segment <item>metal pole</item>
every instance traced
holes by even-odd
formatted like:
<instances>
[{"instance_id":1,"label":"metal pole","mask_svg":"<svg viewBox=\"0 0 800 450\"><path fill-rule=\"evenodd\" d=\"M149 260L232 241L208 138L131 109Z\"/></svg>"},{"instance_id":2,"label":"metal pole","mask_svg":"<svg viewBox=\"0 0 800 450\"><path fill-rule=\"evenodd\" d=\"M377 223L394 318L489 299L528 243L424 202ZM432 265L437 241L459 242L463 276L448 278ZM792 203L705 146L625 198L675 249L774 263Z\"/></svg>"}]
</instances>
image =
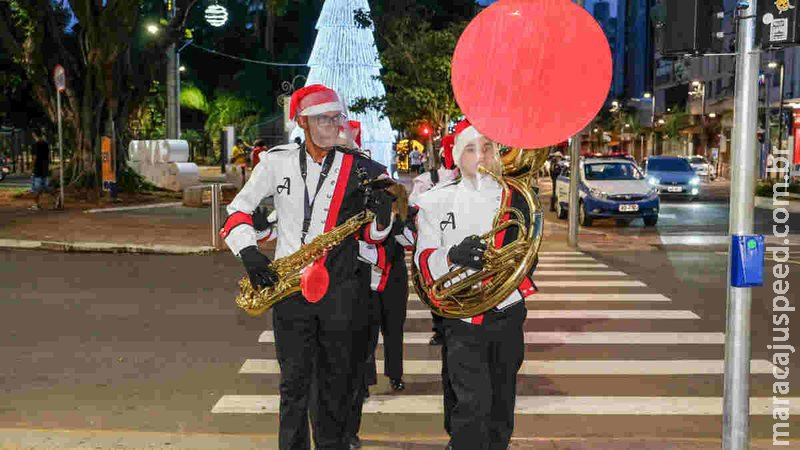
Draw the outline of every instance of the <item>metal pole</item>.
<instances>
[{"instance_id":1,"label":"metal pole","mask_svg":"<svg viewBox=\"0 0 800 450\"><path fill-rule=\"evenodd\" d=\"M753 233L754 197L755 179L754 174L756 135L758 108L758 76L760 55L755 48L756 2L750 1L745 8L739 10L737 44L734 126L732 140L730 214L729 230L732 235L744 235ZM727 318L725 340L724 398L723 407L723 450L747 450L749 446L749 385L751 349L750 344L750 323L752 292L749 288L730 287L731 262L729 258L727 284ZM732 254L730 244L728 254Z\"/></svg>"},{"instance_id":2,"label":"metal pole","mask_svg":"<svg viewBox=\"0 0 800 450\"><path fill-rule=\"evenodd\" d=\"M176 45L174 43L167 48L166 61L166 66L167 76L166 80L167 86L167 106L166 129L167 139L179 139L178 122L178 99L177 94L178 66L178 57ZM170 0L168 7L168 18L171 19L175 16L175 9L174 0Z\"/></svg>"},{"instance_id":3,"label":"metal pole","mask_svg":"<svg viewBox=\"0 0 800 450\"><path fill-rule=\"evenodd\" d=\"M707 147L706 118L706 83L705 79L702 83L702 95L701 118L701 146L703 147L703 151L706 156L708 154Z\"/></svg>"},{"instance_id":4,"label":"metal pole","mask_svg":"<svg viewBox=\"0 0 800 450\"><path fill-rule=\"evenodd\" d=\"M580 138L581 134L580 132L571 138L570 147L570 171L569 194L568 221L568 245L574 248L578 248L578 216L579 200L578 183L580 167ZM584 0L575 0L576 4L582 8L584 7Z\"/></svg>"},{"instance_id":5,"label":"metal pole","mask_svg":"<svg viewBox=\"0 0 800 450\"><path fill-rule=\"evenodd\" d=\"M785 66L783 60L780 64L779 87L780 92L779 99L779 117L778 140L778 148L781 149L783 148L783 128L784 118L783 114L784 92L784 72ZM771 153L772 151L772 147L770 143L770 148L767 150Z\"/></svg>"},{"instance_id":6,"label":"metal pole","mask_svg":"<svg viewBox=\"0 0 800 450\"><path fill-rule=\"evenodd\" d=\"M219 230L221 226L220 201L221 203L221 185L217 183L211 185L211 237L212 247L219 248L220 242Z\"/></svg>"},{"instance_id":7,"label":"metal pole","mask_svg":"<svg viewBox=\"0 0 800 450\"><path fill-rule=\"evenodd\" d=\"M58 123L57 127L58 131L59 164L60 193L59 196L58 209L63 209L64 205L64 165L62 131L61 97L59 89L57 92L57 109Z\"/></svg>"},{"instance_id":8,"label":"metal pole","mask_svg":"<svg viewBox=\"0 0 800 450\"><path fill-rule=\"evenodd\" d=\"M765 72L764 78L765 88L765 99L764 128L764 143L768 153L771 146L770 121L769 117L770 113L770 87L771 81L768 81L768 78ZM756 179L762 179L762 162L761 158L767 158L760 149L756 149L758 155L756 167Z\"/></svg>"}]
</instances>

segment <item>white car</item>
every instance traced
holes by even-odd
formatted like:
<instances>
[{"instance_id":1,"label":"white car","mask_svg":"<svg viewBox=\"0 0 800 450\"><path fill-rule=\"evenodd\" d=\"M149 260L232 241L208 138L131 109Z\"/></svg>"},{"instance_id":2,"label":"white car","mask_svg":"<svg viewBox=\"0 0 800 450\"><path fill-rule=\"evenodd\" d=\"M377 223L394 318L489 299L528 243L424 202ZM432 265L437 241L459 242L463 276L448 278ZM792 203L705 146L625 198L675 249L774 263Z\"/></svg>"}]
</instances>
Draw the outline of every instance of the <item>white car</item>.
<instances>
[{"instance_id":1,"label":"white car","mask_svg":"<svg viewBox=\"0 0 800 450\"><path fill-rule=\"evenodd\" d=\"M588 158L580 162L581 170L579 184L580 197L579 214L581 226L591 226L594 219L605 218L615 218L619 224L627 224L635 218L642 218L646 226L656 226L661 202L657 191L650 186L636 164L626 159ZM556 184L556 210L559 218L566 219L569 206L569 167L560 174Z\"/></svg>"},{"instance_id":2,"label":"white car","mask_svg":"<svg viewBox=\"0 0 800 450\"><path fill-rule=\"evenodd\" d=\"M695 155L687 158L690 165L697 175L701 177L706 177L710 180L714 180L716 177L716 169L713 163L707 160L704 156L699 155Z\"/></svg>"}]
</instances>

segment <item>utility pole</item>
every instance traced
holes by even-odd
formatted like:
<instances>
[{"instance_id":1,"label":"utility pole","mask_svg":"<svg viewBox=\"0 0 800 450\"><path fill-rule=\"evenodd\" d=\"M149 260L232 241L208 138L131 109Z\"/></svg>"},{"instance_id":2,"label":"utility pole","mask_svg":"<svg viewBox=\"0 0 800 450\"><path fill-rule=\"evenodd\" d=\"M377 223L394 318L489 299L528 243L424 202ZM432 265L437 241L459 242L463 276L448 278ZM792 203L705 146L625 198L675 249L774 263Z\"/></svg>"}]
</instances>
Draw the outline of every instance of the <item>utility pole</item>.
<instances>
[{"instance_id":1,"label":"utility pole","mask_svg":"<svg viewBox=\"0 0 800 450\"><path fill-rule=\"evenodd\" d=\"M730 215L729 229L732 236L753 234L753 227L755 178L754 173L757 118L758 112L758 77L760 53L755 49L756 17L757 2L739 2L738 17L737 51L735 81L735 120L732 137ZM727 301L725 344L723 416L723 450L747 450L749 446L749 388L751 345L750 322L752 294L751 288L731 287L731 275L733 268L733 245L729 244L728 254Z\"/></svg>"},{"instance_id":2,"label":"utility pole","mask_svg":"<svg viewBox=\"0 0 800 450\"><path fill-rule=\"evenodd\" d=\"M166 129L167 139L180 139L179 88L179 54L177 50L177 44L173 43L167 49L166 61L167 79L167 106ZM167 15L170 22L175 16L175 0L168 0L168 11Z\"/></svg>"},{"instance_id":3,"label":"utility pole","mask_svg":"<svg viewBox=\"0 0 800 450\"><path fill-rule=\"evenodd\" d=\"M570 144L570 161L569 165L570 169L569 196L568 219L568 245L573 248L578 248L578 217L579 199L578 182L580 174L580 163L581 131L572 137ZM584 0L575 0L576 4L583 9L585 4Z\"/></svg>"}]
</instances>

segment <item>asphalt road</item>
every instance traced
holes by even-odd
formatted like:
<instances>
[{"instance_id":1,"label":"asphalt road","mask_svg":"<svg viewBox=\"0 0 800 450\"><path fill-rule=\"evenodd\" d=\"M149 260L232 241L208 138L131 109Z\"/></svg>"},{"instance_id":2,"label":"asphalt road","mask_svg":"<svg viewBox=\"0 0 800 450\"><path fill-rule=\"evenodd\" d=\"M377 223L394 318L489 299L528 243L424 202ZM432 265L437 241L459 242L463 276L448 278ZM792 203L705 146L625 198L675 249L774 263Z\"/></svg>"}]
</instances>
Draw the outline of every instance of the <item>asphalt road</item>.
<instances>
[{"instance_id":1,"label":"asphalt road","mask_svg":"<svg viewBox=\"0 0 800 450\"><path fill-rule=\"evenodd\" d=\"M239 262L227 252L208 256L72 254L0 250L0 428L276 434L277 428L276 400L278 383L270 315L254 319L235 309L236 282L244 274ZM715 182L698 202L664 201L659 226L647 229L637 222L624 227L607 220L581 231L583 239L606 246L577 254L564 246L564 224L548 213L541 265L535 276L541 292L528 300L529 317L526 323L526 363L518 379L518 413L515 437L719 437L722 425L721 408L726 298L727 185ZM406 327L406 392L394 394L383 376L372 390L362 427L362 437L374 443L421 438L444 439L440 412L439 348L427 346L431 320L423 305L412 297ZM773 420L764 410L772 398L771 352L766 348L772 337L772 261L765 262L765 287L753 289L751 395L755 400L751 434L755 438L771 437ZM800 242L792 235L789 286L800 286ZM756 230L771 232L771 213L756 209ZM792 429L797 429L800 399L793 401ZM791 359L790 373L800 373L797 357ZM790 227L797 231L800 218L791 216ZM384 359L383 347L379 346L376 358ZM796 334L788 342L800 348Z\"/></svg>"},{"instance_id":2,"label":"asphalt road","mask_svg":"<svg viewBox=\"0 0 800 450\"><path fill-rule=\"evenodd\" d=\"M274 368L274 346L269 342L271 317L251 319L233 307L237 281L243 272L238 262L227 252L211 256L175 256L84 254L2 251L0 255L0 387L0 428L85 429L274 434L278 428L274 402L279 377ZM554 243L545 245L539 276L540 294L527 303L532 313L524 329L531 339L526 346L526 361L534 365L520 376L518 393L523 411L517 418L516 436L718 437L722 425L715 403L723 396L720 366L725 318L725 254L686 247L639 252L568 255ZM444 437L438 412L424 410L439 404L440 385L435 370L439 350L425 344L429 331L427 313L420 302L411 300L405 348L407 392L392 395L383 376L371 394L385 402L369 404L361 436L377 441L416 437ZM752 379L751 396L772 399L767 344L770 337L770 293L767 287L753 290L753 358L761 369ZM753 416L753 437L771 435L771 416ZM792 266L789 283L799 285L798 266ZM795 357L789 368L800 371ZM381 345L376 358L384 359Z\"/></svg>"}]
</instances>

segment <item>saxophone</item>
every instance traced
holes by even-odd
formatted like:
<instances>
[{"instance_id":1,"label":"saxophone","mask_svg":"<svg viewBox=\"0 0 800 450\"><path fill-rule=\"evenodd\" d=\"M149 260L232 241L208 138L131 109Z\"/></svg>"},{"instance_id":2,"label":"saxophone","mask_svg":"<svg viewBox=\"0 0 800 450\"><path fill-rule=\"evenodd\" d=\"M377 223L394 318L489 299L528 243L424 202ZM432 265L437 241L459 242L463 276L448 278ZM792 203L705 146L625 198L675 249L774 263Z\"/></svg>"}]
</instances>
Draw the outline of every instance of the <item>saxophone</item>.
<instances>
[{"instance_id":1,"label":"saxophone","mask_svg":"<svg viewBox=\"0 0 800 450\"><path fill-rule=\"evenodd\" d=\"M368 209L352 217L340 225L318 236L308 243L304 245L296 252L282 258L277 259L270 264L271 269L278 275L278 281L275 285L259 290L254 289L248 277L243 277L238 284L240 292L235 301L238 306L251 316L255 317L261 315L277 303L294 294L301 292L301 278L303 269L323 257L332 249L357 232L360 228L374 219L375 215Z\"/></svg>"}]
</instances>

